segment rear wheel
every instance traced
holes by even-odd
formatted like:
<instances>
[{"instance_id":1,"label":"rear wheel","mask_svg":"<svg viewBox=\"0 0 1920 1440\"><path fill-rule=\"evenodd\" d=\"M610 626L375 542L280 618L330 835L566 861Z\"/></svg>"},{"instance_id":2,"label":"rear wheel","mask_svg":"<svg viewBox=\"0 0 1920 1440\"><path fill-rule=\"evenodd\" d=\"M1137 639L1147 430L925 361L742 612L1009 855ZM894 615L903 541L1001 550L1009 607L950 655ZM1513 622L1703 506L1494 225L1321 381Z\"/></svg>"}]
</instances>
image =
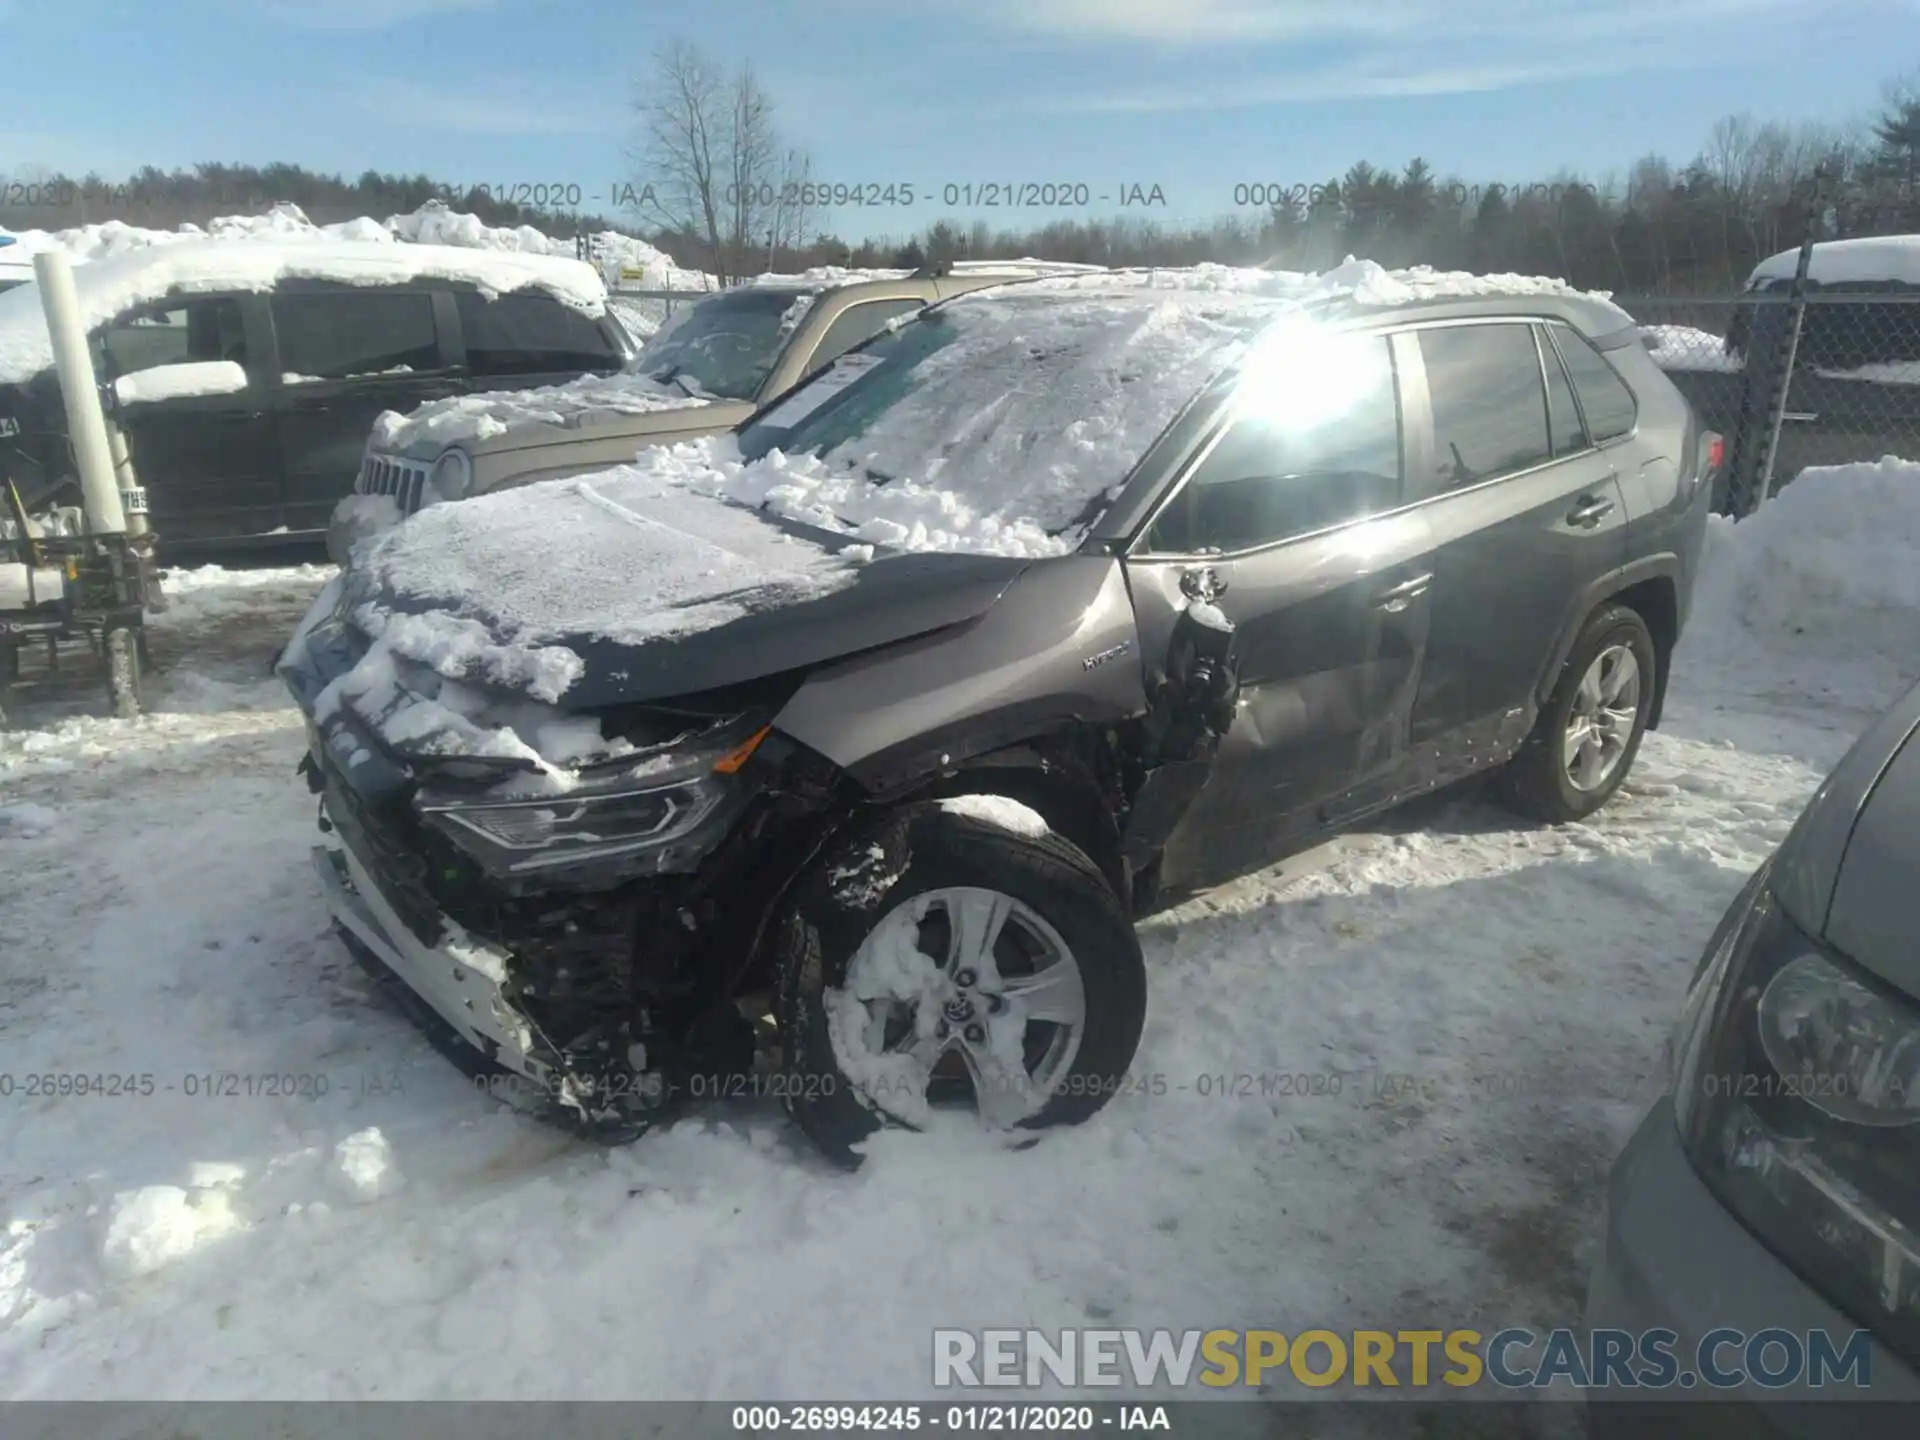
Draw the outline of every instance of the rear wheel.
<instances>
[{"instance_id":1,"label":"rear wheel","mask_svg":"<svg viewBox=\"0 0 1920 1440\"><path fill-rule=\"evenodd\" d=\"M1590 617L1573 646L1554 689L1523 746L1499 775L1499 789L1507 806L1528 817L1556 824L1582 819L1598 811L1624 782L1642 741L1653 704L1657 661L1653 640L1642 617L1629 607L1609 604Z\"/></svg>"},{"instance_id":2,"label":"rear wheel","mask_svg":"<svg viewBox=\"0 0 1920 1440\"><path fill-rule=\"evenodd\" d=\"M932 806L916 806L843 842L801 881L781 927L780 1025L785 1068L783 1092L788 1111L813 1141L841 1163L858 1164L854 1147L884 1125L923 1130L958 1120L1010 1135L1087 1119L1122 1085L1144 1025L1145 969L1130 918L1111 886L1086 854L1056 835L1030 836Z\"/></svg>"}]
</instances>

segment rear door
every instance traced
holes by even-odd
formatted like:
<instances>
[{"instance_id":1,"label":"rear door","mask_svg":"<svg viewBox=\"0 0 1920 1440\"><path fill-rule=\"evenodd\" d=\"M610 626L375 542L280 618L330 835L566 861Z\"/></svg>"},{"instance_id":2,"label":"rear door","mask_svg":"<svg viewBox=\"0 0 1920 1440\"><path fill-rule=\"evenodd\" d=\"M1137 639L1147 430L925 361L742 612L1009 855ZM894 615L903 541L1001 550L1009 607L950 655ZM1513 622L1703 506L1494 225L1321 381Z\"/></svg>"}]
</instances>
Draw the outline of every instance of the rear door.
<instances>
[{"instance_id":1,"label":"rear door","mask_svg":"<svg viewBox=\"0 0 1920 1440\"><path fill-rule=\"evenodd\" d=\"M1504 759L1533 723L1536 690L1570 617L1570 608L1587 587L1626 562L1628 516L1608 445L1594 443L1556 350L1538 322L1504 319L1439 323L1413 330L1425 411L1427 467L1411 478L1436 542L1431 633L1411 726L1415 770L1423 783L1438 783Z\"/></svg>"},{"instance_id":2,"label":"rear door","mask_svg":"<svg viewBox=\"0 0 1920 1440\"><path fill-rule=\"evenodd\" d=\"M115 408L137 479L147 493L150 525L164 546L231 539L270 531L282 523L279 468L271 413L270 334L263 296L205 295L145 306L115 318L90 336L95 372L104 382L161 367L199 362L231 361L246 372L246 387L231 393L174 395Z\"/></svg>"},{"instance_id":3,"label":"rear door","mask_svg":"<svg viewBox=\"0 0 1920 1440\"><path fill-rule=\"evenodd\" d=\"M1432 562L1424 518L1405 506L1406 455L1390 337L1362 334L1327 337L1296 349L1281 363L1242 379L1222 425L1199 450L1126 563L1150 666L1187 589L1216 592L1212 602L1235 625L1241 687L1240 705L1205 786L1168 842L1161 879L1173 888L1205 884L1263 863L1392 787L1406 752L1406 728L1425 646Z\"/></svg>"},{"instance_id":4,"label":"rear door","mask_svg":"<svg viewBox=\"0 0 1920 1440\"><path fill-rule=\"evenodd\" d=\"M337 502L351 491L374 419L385 409L406 412L425 402L465 391L454 298L450 292L423 286L289 286L271 295L269 305L277 348L273 380L278 444L282 470L281 521L292 533L323 531Z\"/></svg>"}]
</instances>

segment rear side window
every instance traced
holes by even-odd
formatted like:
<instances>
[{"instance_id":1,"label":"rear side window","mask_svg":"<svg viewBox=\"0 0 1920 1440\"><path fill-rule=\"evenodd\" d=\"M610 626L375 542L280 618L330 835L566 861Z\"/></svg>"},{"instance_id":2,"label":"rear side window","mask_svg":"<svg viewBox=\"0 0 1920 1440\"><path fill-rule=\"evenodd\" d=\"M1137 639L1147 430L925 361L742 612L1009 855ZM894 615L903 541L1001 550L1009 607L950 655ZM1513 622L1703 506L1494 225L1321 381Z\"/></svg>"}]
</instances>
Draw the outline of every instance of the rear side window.
<instances>
[{"instance_id":1,"label":"rear side window","mask_svg":"<svg viewBox=\"0 0 1920 1440\"><path fill-rule=\"evenodd\" d=\"M817 369L875 335L892 319L917 312L927 302L914 298L872 301L849 307L834 320L819 343L809 363L809 370Z\"/></svg>"},{"instance_id":2,"label":"rear side window","mask_svg":"<svg viewBox=\"0 0 1920 1440\"><path fill-rule=\"evenodd\" d=\"M473 292L458 292L456 302L466 346L468 366L472 374L487 376L612 370L622 362L614 344L595 321L544 294L503 294L491 300Z\"/></svg>"},{"instance_id":3,"label":"rear side window","mask_svg":"<svg viewBox=\"0 0 1920 1440\"><path fill-rule=\"evenodd\" d=\"M1548 418L1553 454L1557 458L1568 456L1587 448L1586 436L1571 384L1554 347L1543 333L1535 332L1540 345L1547 390Z\"/></svg>"},{"instance_id":4,"label":"rear side window","mask_svg":"<svg viewBox=\"0 0 1920 1440\"><path fill-rule=\"evenodd\" d=\"M1522 322L1445 327L1416 331L1427 375L1433 416L1436 474L1431 478L1438 491L1445 492L1541 464L1552 457L1541 365L1531 326Z\"/></svg>"},{"instance_id":5,"label":"rear side window","mask_svg":"<svg viewBox=\"0 0 1920 1440\"><path fill-rule=\"evenodd\" d=\"M1295 538L1397 508L1402 498L1401 432L1392 360L1384 337L1335 338L1284 360L1277 373L1248 377L1234 399L1235 418L1149 532L1149 548L1164 553L1231 552Z\"/></svg>"},{"instance_id":6,"label":"rear side window","mask_svg":"<svg viewBox=\"0 0 1920 1440\"><path fill-rule=\"evenodd\" d=\"M238 301L224 297L208 297L118 318L97 331L91 344L96 371L109 380L159 366L224 360L246 365L247 357L243 319Z\"/></svg>"},{"instance_id":7,"label":"rear side window","mask_svg":"<svg viewBox=\"0 0 1920 1440\"><path fill-rule=\"evenodd\" d=\"M1550 330L1570 374L1594 442L1598 444L1630 433L1636 422L1636 402L1630 389L1593 345L1569 326L1554 323Z\"/></svg>"},{"instance_id":8,"label":"rear side window","mask_svg":"<svg viewBox=\"0 0 1920 1440\"><path fill-rule=\"evenodd\" d=\"M414 291L346 290L341 291L277 293L270 298L284 380L290 383L436 370L442 367L431 294Z\"/></svg>"}]
</instances>

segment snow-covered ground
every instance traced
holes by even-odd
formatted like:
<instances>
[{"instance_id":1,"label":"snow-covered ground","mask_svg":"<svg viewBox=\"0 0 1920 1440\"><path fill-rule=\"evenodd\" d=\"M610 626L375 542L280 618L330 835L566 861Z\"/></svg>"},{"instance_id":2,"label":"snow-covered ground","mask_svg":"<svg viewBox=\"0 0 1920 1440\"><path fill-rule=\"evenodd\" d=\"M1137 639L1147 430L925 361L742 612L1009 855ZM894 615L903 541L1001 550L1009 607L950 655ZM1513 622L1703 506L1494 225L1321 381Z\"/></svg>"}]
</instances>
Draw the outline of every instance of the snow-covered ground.
<instances>
[{"instance_id":1,"label":"snow-covered ground","mask_svg":"<svg viewBox=\"0 0 1920 1440\"><path fill-rule=\"evenodd\" d=\"M316 807L292 770L303 748L298 719L264 669L326 570L185 573L155 633L156 714L124 723L46 710L42 724L0 742L0 1319L0 1393L13 1398L466 1397L908 1398L930 1394L931 1329L948 1326L1195 1326L1548 1325L1577 1319L1608 1163L1660 1085L1660 1048L1699 948L1730 897L1857 731L1920 670L1911 557L1920 545L1920 466L1889 464L1806 474L1752 520L1718 524L1663 731L1649 738L1629 787L1595 821L1554 831L1523 824L1471 794L1442 797L1343 843L1323 868L1258 874L1145 924L1151 1007L1136 1074L1166 1078L1022 1154L956 1136L882 1135L857 1175L828 1169L766 1103L715 1104L613 1152L577 1142L486 1100L375 998L330 933L307 859Z\"/></svg>"}]
</instances>

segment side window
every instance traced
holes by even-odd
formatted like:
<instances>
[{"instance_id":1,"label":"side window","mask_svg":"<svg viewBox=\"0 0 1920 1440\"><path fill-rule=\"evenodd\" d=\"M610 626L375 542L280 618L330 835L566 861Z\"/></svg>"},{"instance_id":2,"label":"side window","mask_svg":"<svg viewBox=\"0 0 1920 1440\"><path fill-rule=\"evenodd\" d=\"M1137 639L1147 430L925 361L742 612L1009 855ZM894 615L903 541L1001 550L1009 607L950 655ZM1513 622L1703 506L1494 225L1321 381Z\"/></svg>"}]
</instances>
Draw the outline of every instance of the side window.
<instances>
[{"instance_id":1,"label":"side window","mask_svg":"<svg viewBox=\"0 0 1920 1440\"><path fill-rule=\"evenodd\" d=\"M1535 330L1546 380L1548 419L1553 456L1558 459L1588 448L1586 436L1572 387L1554 347L1543 332Z\"/></svg>"},{"instance_id":2,"label":"side window","mask_svg":"<svg viewBox=\"0 0 1920 1440\"><path fill-rule=\"evenodd\" d=\"M245 365L247 360L244 326L239 303L232 298L209 297L162 308L148 309L113 320L93 335L91 345L96 371L105 380L160 366L197 362L229 360Z\"/></svg>"},{"instance_id":3,"label":"side window","mask_svg":"<svg viewBox=\"0 0 1920 1440\"><path fill-rule=\"evenodd\" d=\"M288 384L436 370L442 368L431 295L424 291L365 290L276 293L270 299L284 381Z\"/></svg>"},{"instance_id":4,"label":"side window","mask_svg":"<svg viewBox=\"0 0 1920 1440\"><path fill-rule=\"evenodd\" d=\"M1522 323L1486 323L1421 330L1417 332L1426 372L1434 425L1434 486L1442 493L1543 463L1552 457L1541 368L1532 326Z\"/></svg>"},{"instance_id":5,"label":"side window","mask_svg":"<svg viewBox=\"0 0 1920 1440\"><path fill-rule=\"evenodd\" d=\"M1235 395L1228 427L1148 534L1149 548L1165 553L1230 552L1294 538L1391 510L1401 503L1403 475L1398 399L1391 356L1383 336L1348 336L1306 345L1249 371Z\"/></svg>"},{"instance_id":6,"label":"side window","mask_svg":"<svg viewBox=\"0 0 1920 1440\"><path fill-rule=\"evenodd\" d=\"M844 311L831 323L808 362L809 371L823 367L842 354L875 335L892 319L915 313L929 303L916 297L896 300L878 300L855 305Z\"/></svg>"},{"instance_id":7,"label":"side window","mask_svg":"<svg viewBox=\"0 0 1920 1440\"><path fill-rule=\"evenodd\" d=\"M481 376L593 371L617 369L621 358L611 340L591 318L542 293L508 293L491 300L472 292L458 292L455 297L471 373Z\"/></svg>"},{"instance_id":8,"label":"side window","mask_svg":"<svg viewBox=\"0 0 1920 1440\"><path fill-rule=\"evenodd\" d=\"M1633 393L1593 345L1567 325L1556 323L1549 328L1570 374L1594 442L1598 444L1632 432L1637 418L1637 408Z\"/></svg>"}]
</instances>

